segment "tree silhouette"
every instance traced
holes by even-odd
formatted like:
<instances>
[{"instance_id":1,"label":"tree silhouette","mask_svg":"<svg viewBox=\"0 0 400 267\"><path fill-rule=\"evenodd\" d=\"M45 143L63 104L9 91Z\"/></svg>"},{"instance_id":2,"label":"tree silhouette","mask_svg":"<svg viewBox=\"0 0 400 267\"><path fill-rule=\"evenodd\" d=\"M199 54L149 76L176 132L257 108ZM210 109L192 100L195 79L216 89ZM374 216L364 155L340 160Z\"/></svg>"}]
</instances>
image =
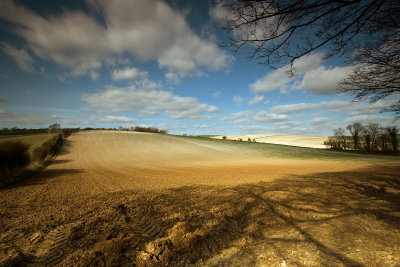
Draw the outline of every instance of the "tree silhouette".
<instances>
[{"instance_id":1,"label":"tree silhouette","mask_svg":"<svg viewBox=\"0 0 400 267\"><path fill-rule=\"evenodd\" d=\"M257 1L232 0L216 0L216 6L224 10L225 29L231 32L233 36L227 45L237 51L247 44L251 51L250 57L254 58L272 67L290 66L288 75L295 75L294 61L319 49L324 48L331 52L325 57L336 55L346 55L349 63L355 67L354 73L347 79L340 83L338 90L354 95L354 100L368 100L372 102L400 92L400 1L396 0L271 0ZM400 100L386 107L383 111L391 111L400 116Z\"/></svg>"}]
</instances>

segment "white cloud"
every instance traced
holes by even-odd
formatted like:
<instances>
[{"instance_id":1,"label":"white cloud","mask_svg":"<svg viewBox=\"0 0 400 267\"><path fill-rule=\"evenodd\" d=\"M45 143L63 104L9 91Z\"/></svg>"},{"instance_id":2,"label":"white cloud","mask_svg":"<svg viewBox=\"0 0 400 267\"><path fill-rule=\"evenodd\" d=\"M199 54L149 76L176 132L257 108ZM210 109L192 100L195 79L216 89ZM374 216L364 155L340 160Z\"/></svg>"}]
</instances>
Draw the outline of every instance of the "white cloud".
<instances>
[{"instance_id":1,"label":"white cloud","mask_svg":"<svg viewBox=\"0 0 400 267\"><path fill-rule=\"evenodd\" d=\"M32 57L30 56L26 50L22 49L19 50L4 42L0 42L0 45L4 52L6 53L15 60L19 67L23 70L27 72L35 72L35 69L33 65L34 61Z\"/></svg>"},{"instance_id":2,"label":"white cloud","mask_svg":"<svg viewBox=\"0 0 400 267\"><path fill-rule=\"evenodd\" d=\"M264 97L263 95L255 95L248 103L248 105L253 105L257 103L261 103L263 101Z\"/></svg>"},{"instance_id":3,"label":"white cloud","mask_svg":"<svg viewBox=\"0 0 400 267\"><path fill-rule=\"evenodd\" d=\"M328 69L323 66L317 68L309 71L305 73L303 79L301 83L302 88L310 93L324 95L335 94L338 82L342 80L347 78L353 71L353 67L337 67Z\"/></svg>"},{"instance_id":4,"label":"white cloud","mask_svg":"<svg viewBox=\"0 0 400 267\"><path fill-rule=\"evenodd\" d=\"M350 101L346 101L334 100L332 101L325 101L318 103L301 103L275 106L271 108L271 111L280 114L285 114L298 113L311 110L318 109L325 109L335 111L347 110L352 105L356 105Z\"/></svg>"},{"instance_id":5,"label":"white cloud","mask_svg":"<svg viewBox=\"0 0 400 267\"><path fill-rule=\"evenodd\" d=\"M326 126L331 126L334 120L335 119L324 117L318 117L320 116L312 118L309 122L310 125L318 126L322 126L321 125L325 127Z\"/></svg>"},{"instance_id":6,"label":"white cloud","mask_svg":"<svg viewBox=\"0 0 400 267\"><path fill-rule=\"evenodd\" d=\"M235 95L233 98L233 102L234 102L239 105L241 105L243 102L243 98L241 96Z\"/></svg>"},{"instance_id":7,"label":"white cloud","mask_svg":"<svg viewBox=\"0 0 400 267\"><path fill-rule=\"evenodd\" d=\"M270 113L266 111L260 111L256 113L254 117L255 122L262 123L270 123L287 122L291 119L286 115L271 113Z\"/></svg>"},{"instance_id":8,"label":"white cloud","mask_svg":"<svg viewBox=\"0 0 400 267\"><path fill-rule=\"evenodd\" d=\"M242 111L230 114L230 119L233 120L234 124L247 124L268 123L283 123L281 122L287 123L291 121L290 117L286 115L272 113L262 110L254 114L252 111L246 110L248 111Z\"/></svg>"},{"instance_id":9,"label":"white cloud","mask_svg":"<svg viewBox=\"0 0 400 267\"><path fill-rule=\"evenodd\" d=\"M212 96L214 97L218 97L223 93L221 91L216 91L212 93Z\"/></svg>"},{"instance_id":10,"label":"white cloud","mask_svg":"<svg viewBox=\"0 0 400 267\"><path fill-rule=\"evenodd\" d=\"M335 94L336 92L337 83L347 77L352 72L353 68L349 66L332 68L323 66L321 58L323 57L323 53L318 53L305 56L299 59L294 62L294 72L298 77L289 77L288 70L290 69L287 67L280 68L269 72L261 78L257 79L254 83L249 85L250 89L254 93L268 92L276 90L280 90L281 93L285 93L289 90L300 90L302 89L313 94L318 94L322 95Z\"/></svg>"},{"instance_id":11,"label":"white cloud","mask_svg":"<svg viewBox=\"0 0 400 267\"><path fill-rule=\"evenodd\" d=\"M192 30L187 23L183 14L171 8L168 4L161 0L142 0L138 1L120 0L113 1L101 0L86 0L88 7L98 13L103 23L98 22L95 17L80 11L65 11L61 14L43 17L21 5L15 3L11 0L2 0L0 4L0 18L7 20L18 26L13 28L15 33L20 36L26 41L29 48L39 57L70 68L74 75L86 75L91 70L99 70L105 62L119 62L113 59L129 54L140 60L157 60L160 67L165 68L170 72L180 76L197 76L202 74L202 69L219 70L228 66L232 57L222 50L213 41L200 39Z\"/></svg>"},{"instance_id":12,"label":"white cloud","mask_svg":"<svg viewBox=\"0 0 400 267\"><path fill-rule=\"evenodd\" d=\"M317 109L328 110L334 112L339 112L348 114L353 116L358 115L369 115L378 113L381 109L390 105L394 100L381 100L377 102L372 104L363 102L354 103L350 101L332 100L334 101L324 101L317 103L298 103L294 104L282 105L275 106L271 108L271 112L279 114L286 114L299 113L303 112Z\"/></svg>"},{"instance_id":13,"label":"white cloud","mask_svg":"<svg viewBox=\"0 0 400 267\"><path fill-rule=\"evenodd\" d=\"M137 120L134 118L132 118L124 116L115 116L107 115L109 116L99 117L91 117L90 120L92 121L110 123L133 123Z\"/></svg>"},{"instance_id":14,"label":"white cloud","mask_svg":"<svg viewBox=\"0 0 400 267\"><path fill-rule=\"evenodd\" d=\"M264 76L259 79L257 79L254 83L250 85L250 87L253 93L269 92L274 90L278 90L279 89L283 94L287 88L287 84L292 80L288 77L287 70L283 68L281 68L274 71L270 71Z\"/></svg>"},{"instance_id":15,"label":"white cloud","mask_svg":"<svg viewBox=\"0 0 400 267\"><path fill-rule=\"evenodd\" d=\"M21 113L9 112L3 109L0 109L0 123L1 127L15 127L13 126L22 127L46 127L50 124L58 121L53 121L58 118L55 118L51 115L38 114L26 113Z\"/></svg>"},{"instance_id":16,"label":"white cloud","mask_svg":"<svg viewBox=\"0 0 400 267\"><path fill-rule=\"evenodd\" d=\"M179 76L177 74L170 72L169 72L165 74L166 79L170 82L176 84L178 84L180 81Z\"/></svg>"},{"instance_id":17,"label":"white cloud","mask_svg":"<svg viewBox=\"0 0 400 267\"><path fill-rule=\"evenodd\" d=\"M252 112L248 110L249 111L242 111L233 113L230 115L230 119L239 119L252 116Z\"/></svg>"},{"instance_id":18,"label":"white cloud","mask_svg":"<svg viewBox=\"0 0 400 267\"><path fill-rule=\"evenodd\" d=\"M383 126L393 125L394 124L398 126L400 126L399 122L395 123L393 119L393 117L378 115L354 115L356 116L351 116L346 118L344 121L347 124L358 122L365 124L372 123L377 123Z\"/></svg>"},{"instance_id":19,"label":"white cloud","mask_svg":"<svg viewBox=\"0 0 400 267\"><path fill-rule=\"evenodd\" d=\"M101 111L115 112L126 111L137 111L141 117L150 117L155 116L164 111L171 119L197 120L204 119L208 119L207 113L214 113L220 111L217 107L198 102L195 98L189 97L183 97L174 95L170 92L158 89L145 84L144 84L139 88L132 86L123 88L119 88L111 86L106 87L106 90L98 93L88 94L82 95L81 100L89 104L93 107Z\"/></svg>"},{"instance_id":20,"label":"white cloud","mask_svg":"<svg viewBox=\"0 0 400 267\"><path fill-rule=\"evenodd\" d=\"M131 68L127 67L123 69L117 69L113 71L112 75L112 79L116 81L120 81L127 80L137 82L142 82L148 77L148 73L145 71L140 71L140 70L136 68Z\"/></svg>"},{"instance_id":21,"label":"white cloud","mask_svg":"<svg viewBox=\"0 0 400 267\"><path fill-rule=\"evenodd\" d=\"M194 125L193 128L198 129L208 129L212 126L208 125L202 124L204 125Z\"/></svg>"},{"instance_id":22,"label":"white cloud","mask_svg":"<svg viewBox=\"0 0 400 267\"><path fill-rule=\"evenodd\" d=\"M90 69L89 74L90 78L93 80L97 80L100 76L100 75L97 71L91 70Z\"/></svg>"}]
</instances>

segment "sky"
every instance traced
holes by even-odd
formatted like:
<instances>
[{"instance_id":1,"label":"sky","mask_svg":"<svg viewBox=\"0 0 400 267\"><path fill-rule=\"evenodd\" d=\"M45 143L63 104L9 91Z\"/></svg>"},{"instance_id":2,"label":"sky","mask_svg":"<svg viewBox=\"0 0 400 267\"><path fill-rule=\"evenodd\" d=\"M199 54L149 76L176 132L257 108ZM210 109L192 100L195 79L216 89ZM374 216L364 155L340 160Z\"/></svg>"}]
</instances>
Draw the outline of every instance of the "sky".
<instances>
[{"instance_id":1,"label":"sky","mask_svg":"<svg viewBox=\"0 0 400 267\"><path fill-rule=\"evenodd\" d=\"M353 103L349 95L337 94L336 89L337 82L346 78L352 72L352 67L344 65L344 58L334 57L324 60L329 48L325 47L296 61L297 76L290 78L284 68L274 69L248 57L251 47L245 47L237 53L224 45L232 36L222 29L223 19L229 12L204 0L185 1L143 0L100 0L72 1L50 0L20 1L0 0L0 127L39 128L55 123L60 123L62 127L103 127L107 128L130 127L136 125L158 127L174 134L296 134L321 136L332 135L334 129L356 122L400 126L399 122L393 122L394 114L378 112L394 99L384 99L374 104L363 102Z\"/></svg>"}]
</instances>

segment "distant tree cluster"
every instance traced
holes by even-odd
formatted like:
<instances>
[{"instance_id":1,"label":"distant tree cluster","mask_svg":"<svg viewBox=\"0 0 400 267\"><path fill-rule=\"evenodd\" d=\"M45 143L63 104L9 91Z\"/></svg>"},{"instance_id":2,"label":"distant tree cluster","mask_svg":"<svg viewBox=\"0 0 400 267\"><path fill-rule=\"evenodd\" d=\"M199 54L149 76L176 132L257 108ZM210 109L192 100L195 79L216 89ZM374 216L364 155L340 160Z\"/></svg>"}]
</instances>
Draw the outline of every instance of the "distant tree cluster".
<instances>
[{"instance_id":1,"label":"distant tree cluster","mask_svg":"<svg viewBox=\"0 0 400 267\"><path fill-rule=\"evenodd\" d=\"M33 129L21 128L14 127L10 128L4 128L0 130L0 135L18 135L33 134L48 133L49 131L49 129L47 128Z\"/></svg>"},{"instance_id":2,"label":"distant tree cluster","mask_svg":"<svg viewBox=\"0 0 400 267\"><path fill-rule=\"evenodd\" d=\"M80 128L61 128L61 125L57 123L50 125L46 128L35 128L37 129L29 128L20 128L16 127L8 128L4 128L0 130L0 135L23 135L33 134L54 133L60 133L60 131L65 139L67 137L71 134L80 130Z\"/></svg>"},{"instance_id":3,"label":"distant tree cluster","mask_svg":"<svg viewBox=\"0 0 400 267\"><path fill-rule=\"evenodd\" d=\"M79 128L63 128L61 132L62 133L62 137L65 138L66 138L73 134L74 133L79 131L81 129Z\"/></svg>"},{"instance_id":4,"label":"distant tree cluster","mask_svg":"<svg viewBox=\"0 0 400 267\"><path fill-rule=\"evenodd\" d=\"M131 131L142 132L159 133L163 134L167 134L167 130L163 130L153 127L147 127L135 126L130 128Z\"/></svg>"},{"instance_id":5,"label":"distant tree cluster","mask_svg":"<svg viewBox=\"0 0 400 267\"><path fill-rule=\"evenodd\" d=\"M334 129L334 136L329 138L330 139L324 143L330 146L331 149L347 151L377 152L390 152L398 153L399 148L398 137L398 130L396 126L381 127L378 123L370 123L364 126L359 122L348 125L346 128L350 134L350 136L346 136L346 130L342 129L343 128Z\"/></svg>"}]
</instances>

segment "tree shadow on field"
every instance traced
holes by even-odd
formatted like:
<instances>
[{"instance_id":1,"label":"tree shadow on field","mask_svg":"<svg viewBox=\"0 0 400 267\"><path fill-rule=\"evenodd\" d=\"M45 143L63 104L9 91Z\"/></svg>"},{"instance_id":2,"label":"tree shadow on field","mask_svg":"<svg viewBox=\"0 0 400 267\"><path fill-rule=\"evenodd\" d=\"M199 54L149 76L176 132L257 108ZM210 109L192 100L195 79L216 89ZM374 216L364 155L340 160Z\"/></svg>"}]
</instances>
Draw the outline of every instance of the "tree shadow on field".
<instances>
[{"instance_id":1,"label":"tree shadow on field","mask_svg":"<svg viewBox=\"0 0 400 267\"><path fill-rule=\"evenodd\" d=\"M0 190L6 190L18 187L23 187L37 185L48 183L48 181L57 177L62 176L77 174L82 172L82 170L74 169L45 169L27 178L9 186L1 189Z\"/></svg>"},{"instance_id":2,"label":"tree shadow on field","mask_svg":"<svg viewBox=\"0 0 400 267\"><path fill-rule=\"evenodd\" d=\"M209 255L204 255L203 251L197 253L193 252L193 262L203 261L212 266L224 261L231 264L258 265L274 265L282 263L299 265L358 266L373 264L381 265L394 264L400 260L400 249L398 245L400 241L400 166L376 166L352 171L315 173L308 175L293 175L271 182L263 182L232 187L195 186L171 189L164 193L145 198L147 205L151 205L169 226L173 226L176 222L184 220L190 222L205 232L197 249L202 246L211 247ZM233 248L234 253L229 254L229 248Z\"/></svg>"},{"instance_id":3,"label":"tree shadow on field","mask_svg":"<svg viewBox=\"0 0 400 267\"><path fill-rule=\"evenodd\" d=\"M74 141L72 141L69 139L64 139L63 142L63 144L59 152L58 151L58 156L68 154L71 148Z\"/></svg>"},{"instance_id":4,"label":"tree shadow on field","mask_svg":"<svg viewBox=\"0 0 400 267\"><path fill-rule=\"evenodd\" d=\"M66 159L57 159L53 160L50 164L52 165L63 164L69 162L73 161L72 160Z\"/></svg>"},{"instance_id":5,"label":"tree shadow on field","mask_svg":"<svg viewBox=\"0 0 400 267\"><path fill-rule=\"evenodd\" d=\"M166 260L171 265L244 266L395 266L400 260L400 166L369 166L351 171L313 173L305 175L291 175L269 182L262 182L232 186L216 186L196 185L155 191L147 190L132 190L112 192L77 198L65 205L63 212L53 211L52 216L58 225L74 222L74 237L68 241L68 259L79 259L73 265L90 265L81 255L89 255L86 259L93 259L92 266L99 259L110 258L118 265L137 264L136 260L153 244L166 245L157 252L168 251L174 256ZM173 248L164 241L169 237L168 230L185 221L194 226L191 233L198 234L198 239L187 239L186 248L172 252ZM27 185L43 182L55 176L79 172L78 170L47 171L32 180L23 182ZM37 212L47 212L48 207L37 206ZM158 236L144 233L154 230L160 231ZM45 222L37 221L43 229ZM15 222L9 219L9 228ZM150 267L159 263L148 262ZM163 254L146 259L151 260ZM117 246L123 243L123 248Z\"/></svg>"}]
</instances>

